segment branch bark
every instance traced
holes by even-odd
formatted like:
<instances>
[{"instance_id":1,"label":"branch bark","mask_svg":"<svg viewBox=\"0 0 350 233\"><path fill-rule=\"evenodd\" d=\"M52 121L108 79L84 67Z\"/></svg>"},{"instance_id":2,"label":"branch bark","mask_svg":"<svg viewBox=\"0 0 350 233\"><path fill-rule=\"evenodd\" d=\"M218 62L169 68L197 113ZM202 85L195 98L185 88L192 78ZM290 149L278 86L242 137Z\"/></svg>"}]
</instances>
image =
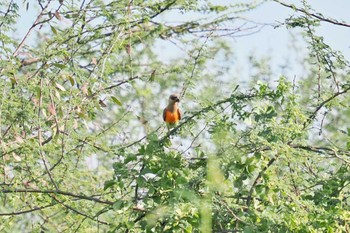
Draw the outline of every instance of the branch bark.
<instances>
[{"instance_id":1,"label":"branch bark","mask_svg":"<svg viewBox=\"0 0 350 233\"><path fill-rule=\"evenodd\" d=\"M260 171L258 175L254 181L254 183L253 183L251 188L249 192L249 194L247 198L246 205L249 207L251 203L253 192L255 187L262 176L267 169L275 162L277 157L270 159L267 165Z\"/></svg>"},{"instance_id":2,"label":"branch bark","mask_svg":"<svg viewBox=\"0 0 350 233\"><path fill-rule=\"evenodd\" d=\"M101 224L107 225L111 225L109 223L96 219L95 218L88 215L70 206L66 204L62 201L58 200L56 197L52 196L50 197L52 198L57 202L69 210L73 211L75 213L83 216L89 219L97 222Z\"/></svg>"},{"instance_id":3,"label":"branch bark","mask_svg":"<svg viewBox=\"0 0 350 233\"><path fill-rule=\"evenodd\" d=\"M303 9L299 8L298 9L295 5L289 4L287 4L278 0L273 0L276 2L284 6L292 9L296 11L300 12L317 19L321 21L329 23L340 26L346 27L350 27L350 24L348 23L340 22L334 19L326 18L318 14L312 13L309 12Z\"/></svg>"},{"instance_id":4,"label":"branch bark","mask_svg":"<svg viewBox=\"0 0 350 233\"><path fill-rule=\"evenodd\" d=\"M41 61L41 58L29 58L31 59L22 60L20 68L22 68L22 67L30 65Z\"/></svg>"},{"instance_id":5,"label":"branch bark","mask_svg":"<svg viewBox=\"0 0 350 233\"><path fill-rule=\"evenodd\" d=\"M46 5L45 7L42 7L42 11L40 13L37 17L35 21L28 31L27 32L25 36L24 36L22 40L13 53L14 58L15 57L17 56L19 51L23 46L28 37L33 29L38 25L39 21L43 15L44 12L48 7L51 1L52 0L49 0Z\"/></svg>"},{"instance_id":6,"label":"branch bark","mask_svg":"<svg viewBox=\"0 0 350 233\"><path fill-rule=\"evenodd\" d=\"M60 190L47 190L27 189L0 189L0 193L32 193L51 194L56 194L73 197L78 199L91 201L94 202L109 205L111 205L115 202L104 200L79 194L75 194L73 193Z\"/></svg>"},{"instance_id":7,"label":"branch bark","mask_svg":"<svg viewBox=\"0 0 350 233\"><path fill-rule=\"evenodd\" d=\"M56 203L52 204L50 204L45 206L37 207L30 209L22 211L13 212L7 213L0 213L0 216L8 216L21 215L32 212L40 210L56 205Z\"/></svg>"},{"instance_id":8,"label":"branch bark","mask_svg":"<svg viewBox=\"0 0 350 233\"><path fill-rule=\"evenodd\" d=\"M13 0L11 0L11 1L8 6L7 10L4 15L3 17L4 19L7 18L8 14L10 13L12 4L13 4ZM2 27L5 21L2 21L0 24L0 29Z\"/></svg>"},{"instance_id":9,"label":"branch bark","mask_svg":"<svg viewBox=\"0 0 350 233\"><path fill-rule=\"evenodd\" d=\"M329 102L341 95L346 93L350 90L350 86L343 90L344 91L337 92L333 95L319 104L314 111L314 113L313 111L307 120L306 120L303 126L303 129L305 129L316 117L320 109L326 105Z\"/></svg>"}]
</instances>

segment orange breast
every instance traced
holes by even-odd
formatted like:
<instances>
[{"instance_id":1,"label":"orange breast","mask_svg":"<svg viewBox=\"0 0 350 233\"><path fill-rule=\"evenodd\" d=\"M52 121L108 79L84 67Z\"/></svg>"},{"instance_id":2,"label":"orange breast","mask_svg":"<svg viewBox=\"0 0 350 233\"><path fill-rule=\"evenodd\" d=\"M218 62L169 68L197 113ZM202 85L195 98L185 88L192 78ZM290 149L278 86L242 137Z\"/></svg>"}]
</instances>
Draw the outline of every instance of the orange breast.
<instances>
[{"instance_id":1,"label":"orange breast","mask_svg":"<svg viewBox=\"0 0 350 233\"><path fill-rule=\"evenodd\" d=\"M176 109L174 112L172 112L168 110L167 109L165 117L165 121L168 123L175 123L179 121L179 117L178 112Z\"/></svg>"}]
</instances>

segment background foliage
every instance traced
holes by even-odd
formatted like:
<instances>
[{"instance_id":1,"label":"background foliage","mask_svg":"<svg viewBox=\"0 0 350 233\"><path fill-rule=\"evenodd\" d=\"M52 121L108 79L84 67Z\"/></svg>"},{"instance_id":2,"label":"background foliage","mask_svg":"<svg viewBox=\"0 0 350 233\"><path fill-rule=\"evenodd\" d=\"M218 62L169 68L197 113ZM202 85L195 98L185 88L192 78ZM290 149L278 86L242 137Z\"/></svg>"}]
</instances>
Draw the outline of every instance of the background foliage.
<instances>
[{"instance_id":1,"label":"background foliage","mask_svg":"<svg viewBox=\"0 0 350 233\"><path fill-rule=\"evenodd\" d=\"M0 123L1 164L0 211L2 232L266 232L350 232L349 167L350 132L349 127L349 64L339 51L335 51L315 32L321 23L329 23L337 27L350 27L346 22L324 17L303 0L300 8L283 2L273 1L293 10L293 15L275 27L301 32L308 46L308 56L304 58L305 75L301 77L277 76L271 72L269 60L250 57L252 76L246 83L239 83L230 71L233 52L232 38L258 33L266 25L247 21L241 16L259 6L266 1L245 1L222 5L215 1L162 0L82 1L51 0L25 1L19 2L7 0L0 2L0 66L1 84ZM160 115L168 97L173 92L180 92L182 97L181 107L185 116L176 128L167 132ZM16 23L23 8L38 16L23 38L16 37ZM183 58L173 56L171 46L183 52Z\"/></svg>"}]
</instances>

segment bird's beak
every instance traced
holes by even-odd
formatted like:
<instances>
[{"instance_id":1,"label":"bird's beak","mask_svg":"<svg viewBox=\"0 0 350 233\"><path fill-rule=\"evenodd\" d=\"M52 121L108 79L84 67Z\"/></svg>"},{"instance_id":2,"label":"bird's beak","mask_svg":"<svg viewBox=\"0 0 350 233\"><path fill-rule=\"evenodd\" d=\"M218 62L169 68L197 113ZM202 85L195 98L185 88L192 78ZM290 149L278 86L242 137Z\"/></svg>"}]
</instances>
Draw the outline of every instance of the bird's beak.
<instances>
[{"instance_id":1,"label":"bird's beak","mask_svg":"<svg viewBox=\"0 0 350 233\"><path fill-rule=\"evenodd\" d=\"M175 102L180 102L180 99L178 98L176 98Z\"/></svg>"}]
</instances>

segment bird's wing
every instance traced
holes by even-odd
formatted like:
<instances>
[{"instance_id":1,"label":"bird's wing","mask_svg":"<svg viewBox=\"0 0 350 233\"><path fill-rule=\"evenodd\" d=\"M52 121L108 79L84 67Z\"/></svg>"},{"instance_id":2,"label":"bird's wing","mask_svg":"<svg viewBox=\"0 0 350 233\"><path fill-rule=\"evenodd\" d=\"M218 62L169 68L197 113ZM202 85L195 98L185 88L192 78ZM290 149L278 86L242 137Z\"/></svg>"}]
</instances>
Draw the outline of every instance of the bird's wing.
<instances>
[{"instance_id":1,"label":"bird's wing","mask_svg":"<svg viewBox=\"0 0 350 233\"><path fill-rule=\"evenodd\" d=\"M181 119L181 113L178 107L177 112L178 115L180 121Z\"/></svg>"},{"instance_id":2,"label":"bird's wing","mask_svg":"<svg viewBox=\"0 0 350 233\"><path fill-rule=\"evenodd\" d=\"M166 121L166 113L167 109L165 108L163 111L163 120Z\"/></svg>"}]
</instances>

